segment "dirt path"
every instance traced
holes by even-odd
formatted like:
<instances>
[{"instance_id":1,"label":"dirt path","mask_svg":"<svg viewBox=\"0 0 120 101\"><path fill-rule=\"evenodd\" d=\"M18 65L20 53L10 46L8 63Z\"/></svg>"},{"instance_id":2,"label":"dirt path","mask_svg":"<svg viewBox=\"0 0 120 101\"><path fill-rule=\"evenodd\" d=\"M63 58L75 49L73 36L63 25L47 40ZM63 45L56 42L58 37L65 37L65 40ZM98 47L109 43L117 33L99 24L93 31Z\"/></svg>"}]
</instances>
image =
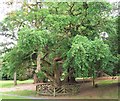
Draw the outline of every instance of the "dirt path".
<instances>
[{"instance_id":1,"label":"dirt path","mask_svg":"<svg viewBox=\"0 0 120 101\"><path fill-rule=\"evenodd\" d=\"M34 92L36 88L36 84L17 84L19 85L9 88L0 88L0 92L7 92L12 91L25 90L34 90Z\"/></svg>"}]
</instances>

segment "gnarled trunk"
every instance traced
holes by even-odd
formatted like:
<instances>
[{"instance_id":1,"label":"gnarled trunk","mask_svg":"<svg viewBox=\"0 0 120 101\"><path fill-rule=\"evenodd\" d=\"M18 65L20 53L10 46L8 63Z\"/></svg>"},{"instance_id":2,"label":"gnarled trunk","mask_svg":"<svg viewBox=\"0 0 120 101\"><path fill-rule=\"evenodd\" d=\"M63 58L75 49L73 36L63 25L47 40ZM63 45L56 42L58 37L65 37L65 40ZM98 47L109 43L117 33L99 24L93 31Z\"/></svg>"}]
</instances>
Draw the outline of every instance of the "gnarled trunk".
<instances>
[{"instance_id":1,"label":"gnarled trunk","mask_svg":"<svg viewBox=\"0 0 120 101\"><path fill-rule=\"evenodd\" d=\"M45 76L52 82L54 87L58 87L61 86L61 79L62 69L60 68L63 68L59 65L62 63L61 58L54 58L53 63L53 74L50 73L46 70L42 70ZM49 65L51 65L50 63ZM48 62L47 61L47 63L48 63Z\"/></svg>"}]
</instances>

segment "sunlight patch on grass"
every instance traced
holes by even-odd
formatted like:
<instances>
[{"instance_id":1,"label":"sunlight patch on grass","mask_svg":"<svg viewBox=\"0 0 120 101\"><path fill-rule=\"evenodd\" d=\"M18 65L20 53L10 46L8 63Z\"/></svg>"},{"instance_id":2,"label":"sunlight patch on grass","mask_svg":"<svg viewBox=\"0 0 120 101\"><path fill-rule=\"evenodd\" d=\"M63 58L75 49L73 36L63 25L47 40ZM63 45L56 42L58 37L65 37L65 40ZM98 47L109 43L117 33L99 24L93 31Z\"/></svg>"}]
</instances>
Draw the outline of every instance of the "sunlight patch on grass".
<instances>
[{"instance_id":1,"label":"sunlight patch on grass","mask_svg":"<svg viewBox=\"0 0 120 101\"><path fill-rule=\"evenodd\" d=\"M115 83L118 83L118 80L99 80L99 81L95 83L98 83L100 85L107 85Z\"/></svg>"}]
</instances>

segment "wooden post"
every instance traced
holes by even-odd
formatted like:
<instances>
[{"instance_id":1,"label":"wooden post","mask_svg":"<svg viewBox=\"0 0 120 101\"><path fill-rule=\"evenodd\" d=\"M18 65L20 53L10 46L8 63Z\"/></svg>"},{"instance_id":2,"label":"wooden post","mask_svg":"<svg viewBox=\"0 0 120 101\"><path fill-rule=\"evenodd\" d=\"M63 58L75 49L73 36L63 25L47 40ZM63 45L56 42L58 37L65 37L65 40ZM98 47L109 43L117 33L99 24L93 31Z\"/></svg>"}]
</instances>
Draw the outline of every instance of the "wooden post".
<instances>
[{"instance_id":1,"label":"wooden post","mask_svg":"<svg viewBox=\"0 0 120 101\"><path fill-rule=\"evenodd\" d=\"M53 96L55 97L56 96L55 92L56 94L55 90L55 86L54 89Z\"/></svg>"}]
</instances>

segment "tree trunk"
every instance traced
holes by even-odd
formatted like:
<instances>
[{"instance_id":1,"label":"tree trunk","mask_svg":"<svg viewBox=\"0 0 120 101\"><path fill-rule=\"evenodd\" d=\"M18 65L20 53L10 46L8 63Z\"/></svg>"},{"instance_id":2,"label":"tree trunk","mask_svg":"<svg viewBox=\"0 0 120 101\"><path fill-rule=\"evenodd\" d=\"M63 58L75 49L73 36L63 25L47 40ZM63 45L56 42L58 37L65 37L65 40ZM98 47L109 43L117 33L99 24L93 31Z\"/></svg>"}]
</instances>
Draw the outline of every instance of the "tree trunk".
<instances>
[{"instance_id":1,"label":"tree trunk","mask_svg":"<svg viewBox=\"0 0 120 101\"><path fill-rule=\"evenodd\" d=\"M59 72L56 72L55 76L54 77L55 80L54 85L56 86L60 86L61 84L61 82Z\"/></svg>"},{"instance_id":2,"label":"tree trunk","mask_svg":"<svg viewBox=\"0 0 120 101\"><path fill-rule=\"evenodd\" d=\"M50 74L47 70L42 70L42 71L47 78L52 82L55 87L57 87L61 86L61 79L60 79L62 72L60 65L61 61L60 63L61 59L62 58L55 58L53 61L53 73ZM48 66L52 64L48 62L47 62Z\"/></svg>"},{"instance_id":3,"label":"tree trunk","mask_svg":"<svg viewBox=\"0 0 120 101\"><path fill-rule=\"evenodd\" d=\"M76 81L75 82L75 77L73 76L74 72L74 69L72 68L68 68L68 73L65 77L63 81L65 83L75 83Z\"/></svg>"},{"instance_id":4,"label":"tree trunk","mask_svg":"<svg viewBox=\"0 0 120 101\"><path fill-rule=\"evenodd\" d=\"M40 62L41 58L41 54L39 53L38 52L37 59L37 65L36 72L38 73L41 69L41 60ZM38 83L39 81L36 73L34 73L34 78L33 76L34 80L34 83ZM44 80L39 80L42 82Z\"/></svg>"},{"instance_id":5,"label":"tree trunk","mask_svg":"<svg viewBox=\"0 0 120 101\"><path fill-rule=\"evenodd\" d=\"M68 76L68 83L75 83L76 82L75 79L74 74L73 76L74 70L75 69L71 67L69 68L68 69L68 73L71 71L73 71L71 74L71 75Z\"/></svg>"},{"instance_id":6,"label":"tree trunk","mask_svg":"<svg viewBox=\"0 0 120 101\"><path fill-rule=\"evenodd\" d=\"M36 73L35 72L33 76L34 82L34 84L38 83L38 78Z\"/></svg>"},{"instance_id":7,"label":"tree trunk","mask_svg":"<svg viewBox=\"0 0 120 101\"><path fill-rule=\"evenodd\" d=\"M40 66L41 62L41 55L42 54L38 53L37 60L37 72L41 70L41 64Z\"/></svg>"},{"instance_id":8,"label":"tree trunk","mask_svg":"<svg viewBox=\"0 0 120 101\"><path fill-rule=\"evenodd\" d=\"M93 87L95 87L95 80L94 69L93 72L93 78L92 79Z\"/></svg>"},{"instance_id":9,"label":"tree trunk","mask_svg":"<svg viewBox=\"0 0 120 101\"><path fill-rule=\"evenodd\" d=\"M93 87L95 87L95 78L93 78Z\"/></svg>"},{"instance_id":10,"label":"tree trunk","mask_svg":"<svg viewBox=\"0 0 120 101\"><path fill-rule=\"evenodd\" d=\"M57 64L55 60L54 62L53 68L54 72L54 86L60 86L61 85L60 74L58 63Z\"/></svg>"},{"instance_id":11,"label":"tree trunk","mask_svg":"<svg viewBox=\"0 0 120 101\"><path fill-rule=\"evenodd\" d=\"M14 72L14 86L18 85L17 84L17 80L16 75L17 77L16 72Z\"/></svg>"},{"instance_id":12,"label":"tree trunk","mask_svg":"<svg viewBox=\"0 0 120 101\"><path fill-rule=\"evenodd\" d=\"M69 77L69 82L67 83L76 83L75 77L73 75Z\"/></svg>"}]
</instances>

